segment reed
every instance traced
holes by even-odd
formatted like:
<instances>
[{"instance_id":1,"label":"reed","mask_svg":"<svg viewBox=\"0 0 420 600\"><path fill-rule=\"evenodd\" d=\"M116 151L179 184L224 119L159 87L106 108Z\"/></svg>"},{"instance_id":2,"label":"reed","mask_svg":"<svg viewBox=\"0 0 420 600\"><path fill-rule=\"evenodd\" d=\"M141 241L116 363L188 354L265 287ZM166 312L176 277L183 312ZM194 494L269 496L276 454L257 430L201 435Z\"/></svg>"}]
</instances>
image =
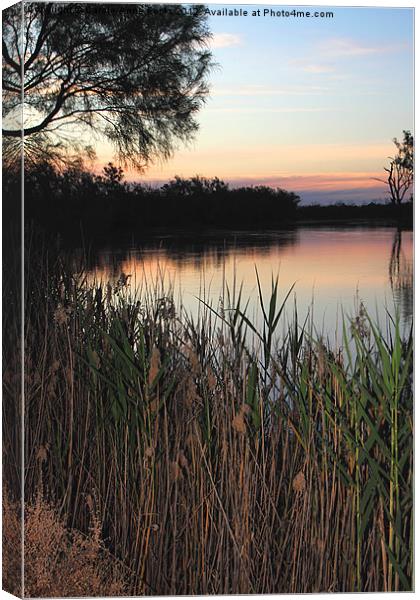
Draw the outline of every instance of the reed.
<instances>
[{"instance_id":1,"label":"reed","mask_svg":"<svg viewBox=\"0 0 420 600\"><path fill-rule=\"evenodd\" d=\"M90 535L94 505L97 533L111 558L125 565L125 590L130 594L209 594L411 590L413 577L413 501L412 336L401 334L398 321L390 317L384 334L362 309L351 321L343 317L342 347L329 347L306 320L300 327L296 314L284 331L286 291L280 299L278 280L273 280L272 294L266 306L261 292L262 332L249 319L241 291L226 294L223 313L204 303L196 320L175 305L163 282L155 281L134 294L123 277L116 286L88 283L84 275L59 262L51 265L45 255L27 272L25 346L25 499L28 512L40 494L70 531ZM5 396L5 453L12 451L19 436L18 424L6 406L14 401L12 387ZM12 502L19 497L19 481L11 461L5 461L4 475ZM8 381L13 381L13 361L6 360ZM66 595L58 580L52 595Z\"/></svg>"}]
</instances>

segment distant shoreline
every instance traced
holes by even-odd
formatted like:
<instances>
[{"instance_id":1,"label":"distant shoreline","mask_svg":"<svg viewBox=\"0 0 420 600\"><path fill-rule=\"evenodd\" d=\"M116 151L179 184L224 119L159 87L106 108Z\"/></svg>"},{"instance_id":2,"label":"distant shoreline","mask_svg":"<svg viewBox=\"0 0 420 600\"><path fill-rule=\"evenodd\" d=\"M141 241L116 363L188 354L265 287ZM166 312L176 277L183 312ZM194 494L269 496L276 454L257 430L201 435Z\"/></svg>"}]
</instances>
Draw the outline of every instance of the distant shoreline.
<instances>
[{"instance_id":1,"label":"distant shoreline","mask_svg":"<svg viewBox=\"0 0 420 600\"><path fill-rule=\"evenodd\" d=\"M297 234L298 230L313 229L338 228L360 229L391 228L400 231L413 231L413 220L398 220L384 217L370 218L365 217L353 218L334 218L326 212L321 218L310 218L303 215L298 219L277 224L269 223L253 228L241 226L236 227L219 225L211 226L192 226L189 222L184 225L157 226L145 228L115 229L110 232L76 230L72 229L57 231L45 231L36 226L34 231L32 226L28 226L27 239L32 239L32 244L38 245L51 244L57 253L58 248L67 251L83 248L95 252L104 248L112 248L127 247L127 245L159 247L163 243L174 244L184 246L194 245L200 248L202 244L212 243L218 245L223 242L229 246L235 239L235 244L244 245L250 244L258 246L265 240L270 239L274 244L277 237L281 243L282 235L287 234L292 237Z\"/></svg>"},{"instance_id":2,"label":"distant shoreline","mask_svg":"<svg viewBox=\"0 0 420 600\"><path fill-rule=\"evenodd\" d=\"M134 242L143 242L163 237L184 239L225 238L232 236L258 236L260 232L273 233L287 231L292 232L298 228L313 227L356 227L390 227L409 231L413 229L413 205L408 203L398 207L390 205L340 206L315 206L299 207L293 218L280 218L276 220L269 216L254 225L247 223L226 223L220 222L211 224L194 222L162 223L158 225L143 226L139 223L133 223L129 226L116 223L111 227L105 229L97 228L89 228L81 219L78 229L73 222L70 226L50 227L44 223L33 220L27 222L29 232L34 227L40 233L47 234L47 238L55 239L58 234L67 248L89 245L99 246L120 244L130 239Z\"/></svg>"},{"instance_id":3,"label":"distant shoreline","mask_svg":"<svg viewBox=\"0 0 420 600\"><path fill-rule=\"evenodd\" d=\"M346 205L342 204L325 206L317 205L301 206L296 209L296 222L302 222L303 220L316 221L350 222L355 221L375 221L380 220L407 227L413 226L413 203L405 203L398 206L390 204L381 204L371 203L366 205Z\"/></svg>"}]
</instances>

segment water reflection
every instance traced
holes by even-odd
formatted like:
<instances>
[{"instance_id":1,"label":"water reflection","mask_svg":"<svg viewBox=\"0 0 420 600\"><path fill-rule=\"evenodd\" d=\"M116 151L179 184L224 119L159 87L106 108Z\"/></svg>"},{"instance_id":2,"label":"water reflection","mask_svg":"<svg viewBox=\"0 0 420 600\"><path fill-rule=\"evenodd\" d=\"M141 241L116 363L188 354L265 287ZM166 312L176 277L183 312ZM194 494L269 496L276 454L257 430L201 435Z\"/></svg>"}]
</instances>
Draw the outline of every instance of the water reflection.
<instances>
[{"instance_id":1,"label":"water reflection","mask_svg":"<svg viewBox=\"0 0 420 600\"><path fill-rule=\"evenodd\" d=\"M76 261L85 264L90 271L94 270L106 272L112 277L119 276L121 263L129 261L133 258L137 261L146 260L153 256L160 256L163 261L169 260L181 270L186 264L192 265L197 269L202 270L203 266L218 269L226 262L226 258L234 254L238 256L246 254L264 257L274 248L280 250L297 243L299 235L297 229L290 229L279 231L253 232L234 232L216 231L210 234L206 233L186 231L166 232L158 232L152 236L144 236L143 238L129 241L122 249L114 246L97 249L91 249L87 254L79 248L75 255Z\"/></svg>"},{"instance_id":2,"label":"water reflection","mask_svg":"<svg viewBox=\"0 0 420 600\"><path fill-rule=\"evenodd\" d=\"M409 320L413 314L413 266L412 249L410 246L410 253L407 257L407 245L404 239L408 232L403 232L397 229L394 236L389 264L389 275L390 283L396 304L399 308L403 322Z\"/></svg>"},{"instance_id":3,"label":"water reflection","mask_svg":"<svg viewBox=\"0 0 420 600\"><path fill-rule=\"evenodd\" d=\"M175 301L189 312L195 313L199 308L197 297L203 297L216 308L224 298L227 283L231 290L243 284L243 298L250 298L248 315L258 320L258 299L255 270L258 270L264 296L269 297L272 275L279 273L281 293L285 293L295 283L295 297L299 316L303 322L310 306L316 328L330 335L337 331L343 309L345 314L354 315L361 302L380 324L388 310L393 313L398 309L405 325L411 321L413 308L412 255L412 231L396 231L390 227L318 227L310 226L281 231L215 233L211 235L184 232L170 233L164 232L140 241L131 242L124 248L106 248L89 256L89 271L91 277L115 283L122 273L130 274L132 289L141 289L162 278L173 289Z\"/></svg>"}]
</instances>

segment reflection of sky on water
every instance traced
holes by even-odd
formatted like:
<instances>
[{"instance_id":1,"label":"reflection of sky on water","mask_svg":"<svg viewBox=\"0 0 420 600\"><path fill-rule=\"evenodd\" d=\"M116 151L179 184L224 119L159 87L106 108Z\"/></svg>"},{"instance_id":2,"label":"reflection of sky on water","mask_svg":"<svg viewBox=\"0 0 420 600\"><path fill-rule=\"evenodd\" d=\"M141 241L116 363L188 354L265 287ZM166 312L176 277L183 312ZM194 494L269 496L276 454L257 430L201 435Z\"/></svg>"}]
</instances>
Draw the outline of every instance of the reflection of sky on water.
<instances>
[{"instance_id":1,"label":"reflection of sky on water","mask_svg":"<svg viewBox=\"0 0 420 600\"><path fill-rule=\"evenodd\" d=\"M355 316L361 301L374 319L382 323L387 309L394 314L397 307L406 326L412 318L412 231L397 232L394 228L346 227L302 227L291 231L230 234L211 236L179 234L156 237L141 244L132 244L125 249L103 251L97 254L91 274L104 281L116 281L122 272L131 275L131 287L135 289L154 282L161 277L173 288L176 304L182 303L186 311L196 315L200 304L196 297L202 297L217 310L224 296L224 307L228 308L225 282L232 294L242 284L244 302L250 298L247 314L259 323L258 294L255 269L257 268L264 297L269 300L272 276L279 275L281 298L295 284L294 292L301 323L311 306L315 326L333 339L341 316L341 306L345 313ZM287 316L292 317L293 297L288 302Z\"/></svg>"}]
</instances>

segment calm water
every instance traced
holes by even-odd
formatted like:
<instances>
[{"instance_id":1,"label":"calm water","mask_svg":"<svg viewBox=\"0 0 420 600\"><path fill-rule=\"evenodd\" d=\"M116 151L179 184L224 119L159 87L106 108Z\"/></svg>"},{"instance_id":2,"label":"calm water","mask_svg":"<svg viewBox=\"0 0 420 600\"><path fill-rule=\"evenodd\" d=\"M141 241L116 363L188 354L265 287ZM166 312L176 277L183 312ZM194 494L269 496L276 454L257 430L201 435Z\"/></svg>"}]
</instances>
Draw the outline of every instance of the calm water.
<instances>
[{"instance_id":1,"label":"calm water","mask_svg":"<svg viewBox=\"0 0 420 600\"><path fill-rule=\"evenodd\" d=\"M269 299L272 275L279 275L281 297L295 284L294 291L287 304L286 319L291 317L295 296L299 317L302 323L311 305L316 328L332 339L335 335L342 308L346 314L355 315L361 302L381 324L388 309L393 315L397 310L405 327L410 325L413 307L413 236L411 231L399 232L393 227L362 227L303 226L293 230L250 232L224 232L202 235L185 232L162 234L129 244L124 248L103 250L96 255L89 275L101 280L116 282L121 273L130 274L130 288L139 290L146 285L150 286L163 278L166 288L172 287L176 303L196 315L200 308L199 296L216 309L230 308L225 286L234 294L242 283L244 300L249 300L247 314L259 322L258 291L255 271L257 268L264 296Z\"/></svg>"}]
</instances>

